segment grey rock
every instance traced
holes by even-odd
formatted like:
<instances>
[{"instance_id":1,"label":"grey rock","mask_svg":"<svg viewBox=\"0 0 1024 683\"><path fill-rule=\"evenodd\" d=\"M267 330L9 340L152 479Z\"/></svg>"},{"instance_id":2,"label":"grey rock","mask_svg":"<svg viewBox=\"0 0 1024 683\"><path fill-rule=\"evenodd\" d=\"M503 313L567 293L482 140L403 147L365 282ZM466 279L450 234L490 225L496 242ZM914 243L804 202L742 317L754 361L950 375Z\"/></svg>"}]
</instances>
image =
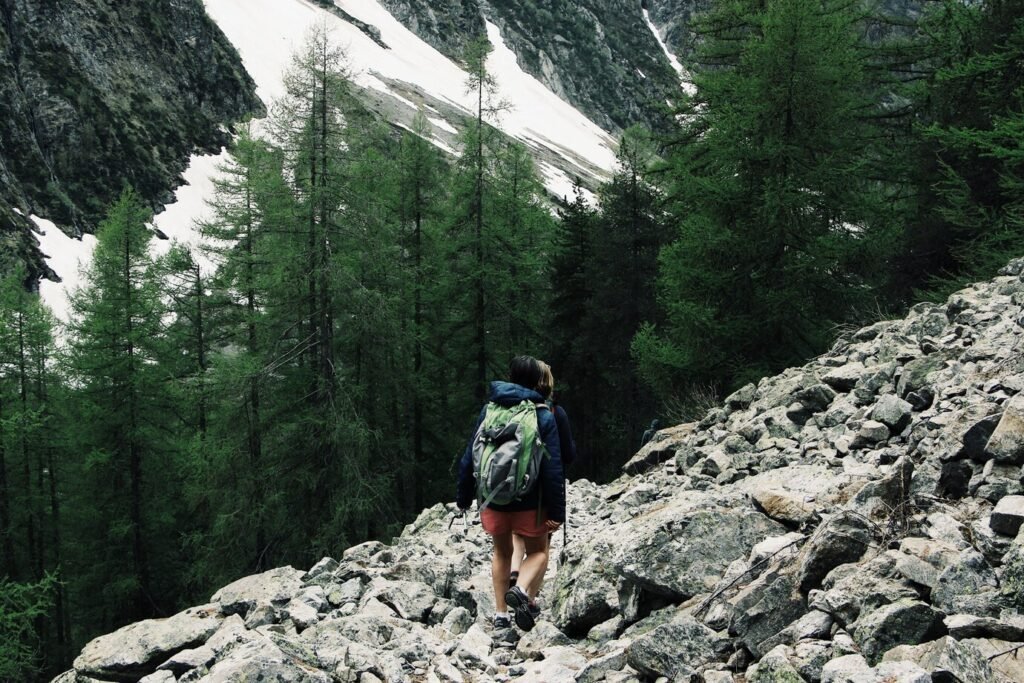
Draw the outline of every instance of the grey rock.
<instances>
[{"instance_id":1,"label":"grey rock","mask_svg":"<svg viewBox=\"0 0 1024 683\"><path fill-rule=\"evenodd\" d=\"M128 625L110 634L99 637L88 643L74 662L74 669L79 673L100 678L142 677L155 671L158 665L177 652L203 644L221 626L221 620L212 616L190 613L186 611L165 619L146 620Z\"/></svg>"},{"instance_id":2,"label":"grey rock","mask_svg":"<svg viewBox=\"0 0 1024 683\"><path fill-rule=\"evenodd\" d=\"M937 681L957 680L974 683L995 683L996 679L991 666L986 659L987 653L983 653L978 645L979 641L959 641L951 637L942 638L916 646L901 646L893 648L884 655L884 662L911 662L931 672Z\"/></svg>"},{"instance_id":3,"label":"grey rock","mask_svg":"<svg viewBox=\"0 0 1024 683\"><path fill-rule=\"evenodd\" d=\"M289 566L273 569L259 574L247 576L232 583L216 592L211 598L211 602L219 602L224 615L239 614L244 616L258 604L265 604L280 606L287 604L303 587L302 577L305 573Z\"/></svg>"},{"instance_id":4,"label":"grey rock","mask_svg":"<svg viewBox=\"0 0 1024 683\"><path fill-rule=\"evenodd\" d=\"M806 545L798 574L798 585L801 591L807 591L818 586L826 575L835 567L858 560L868 548L872 539L869 525L863 520L854 516L844 516L831 518L821 525Z\"/></svg>"},{"instance_id":5,"label":"grey rock","mask_svg":"<svg viewBox=\"0 0 1024 683\"><path fill-rule=\"evenodd\" d=\"M571 641L550 622L543 620L537 622L533 630L525 633L520 639L516 647L517 654L524 659L538 659L543 657L543 650L550 647L568 645Z\"/></svg>"},{"instance_id":6,"label":"grey rock","mask_svg":"<svg viewBox=\"0 0 1024 683\"><path fill-rule=\"evenodd\" d=\"M491 638L479 624L474 624L460 640L452 656L465 667L484 671L496 668L496 663L491 656Z\"/></svg>"},{"instance_id":7,"label":"grey rock","mask_svg":"<svg viewBox=\"0 0 1024 683\"><path fill-rule=\"evenodd\" d=\"M986 461L992 457L987 448L990 439L1001 419L1000 413L986 416L976 422L965 431L962 438L963 447L959 455L981 462Z\"/></svg>"},{"instance_id":8,"label":"grey rock","mask_svg":"<svg viewBox=\"0 0 1024 683\"><path fill-rule=\"evenodd\" d=\"M161 670L140 679L138 683L175 683L176 680L174 674L166 670Z\"/></svg>"},{"instance_id":9,"label":"grey rock","mask_svg":"<svg viewBox=\"0 0 1024 683\"><path fill-rule=\"evenodd\" d=\"M779 645L765 654L757 663L747 670L746 679L749 683L802 683L804 679L789 660L792 652L787 645Z\"/></svg>"},{"instance_id":10,"label":"grey rock","mask_svg":"<svg viewBox=\"0 0 1024 683\"><path fill-rule=\"evenodd\" d=\"M742 387L738 390L725 398L724 403L727 407L733 410L741 410L747 408L754 399L757 391L756 386L751 383Z\"/></svg>"},{"instance_id":11,"label":"grey rock","mask_svg":"<svg viewBox=\"0 0 1024 683\"><path fill-rule=\"evenodd\" d=\"M909 502L914 468L913 460L906 456L902 456L892 465L887 473L879 479L867 483L860 489L851 501L851 506L869 518L886 520L906 514L905 506Z\"/></svg>"},{"instance_id":12,"label":"grey rock","mask_svg":"<svg viewBox=\"0 0 1024 683\"><path fill-rule=\"evenodd\" d=\"M830 369L820 378L823 382L839 392L846 392L852 390L856 384L865 373L866 369L862 363L857 362Z\"/></svg>"},{"instance_id":13,"label":"grey rock","mask_svg":"<svg viewBox=\"0 0 1024 683\"><path fill-rule=\"evenodd\" d=\"M884 662L876 667L871 667L862 655L850 654L835 658L824 665L821 675L821 683L933 683L930 673L910 662Z\"/></svg>"},{"instance_id":14,"label":"grey rock","mask_svg":"<svg viewBox=\"0 0 1024 683\"><path fill-rule=\"evenodd\" d=\"M853 449L862 449L871 447L889 438L890 436L890 430L885 424L872 420L866 420L858 430L850 446Z\"/></svg>"},{"instance_id":15,"label":"grey rock","mask_svg":"<svg viewBox=\"0 0 1024 683\"><path fill-rule=\"evenodd\" d=\"M807 599L810 607L829 613L842 625L854 624L860 616L888 604L902 600L919 600L920 594L907 581L898 579L897 562L891 555L883 554L863 563L842 565L831 572L822 583L823 590L811 591Z\"/></svg>"},{"instance_id":16,"label":"grey rock","mask_svg":"<svg viewBox=\"0 0 1024 683\"><path fill-rule=\"evenodd\" d=\"M871 419L885 424L892 433L899 433L910 423L912 408L911 404L891 394L886 394L880 398L870 413Z\"/></svg>"},{"instance_id":17,"label":"grey rock","mask_svg":"<svg viewBox=\"0 0 1024 683\"><path fill-rule=\"evenodd\" d=\"M682 675L696 674L702 666L714 660L715 654L712 644L715 638L714 632L690 617L682 617L656 627L647 633L635 639L626 649L626 657L628 664L642 674L653 677L665 676L673 680Z\"/></svg>"},{"instance_id":18,"label":"grey rock","mask_svg":"<svg viewBox=\"0 0 1024 683\"><path fill-rule=\"evenodd\" d=\"M441 625L444 632L452 636L458 636L464 634L469 629L473 622L472 614L465 607L454 607L444 618Z\"/></svg>"},{"instance_id":19,"label":"grey rock","mask_svg":"<svg viewBox=\"0 0 1024 683\"><path fill-rule=\"evenodd\" d=\"M949 614L963 612L982 615L998 613L998 605L992 601L996 599L992 592L999 586L995 571L990 567L982 554L970 548L961 552L959 561L946 568L939 576L938 585L932 592L932 601L935 606Z\"/></svg>"},{"instance_id":20,"label":"grey rock","mask_svg":"<svg viewBox=\"0 0 1024 683\"><path fill-rule=\"evenodd\" d=\"M684 446L686 441L696 428L696 423L689 423L658 431L647 444L623 466L623 471L628 474L636 475L649 470L657 465L675 456L677 450Z\"/></svg>"},{"instance_id":21,"label":"grey rock","mask_svg":"<svg viewBox=\"0 0 1024 683\"><path fill-rule=\"evenodd\" d=\"M730 634L735 635L752 654L759 656L765 652L766 642L805 613L807 607L806 600L797 589L796 580L791 574L769 571L740 591L732 601L735 616L729 627Z\"/></svg>"},{"instance_id":22,"label":"grey rock","mask_svg":"<svg viewBox=\"0 0 1024 683\"><path fill-rule=\"evenodd\" d=\"M817 417L818 424L824 427L828 428L843 424L850 420L857 412L859 409L844 397L840 396L835 400L824 414Z\"/></svg>"},{"instance_id":23,"label":"grey rock","mask_svg":"<svg viewBox=\"0 0 1024 683\"><path fill-rule=\"evenodd\" d=\"M617 648L611 652L595 658L591 660L580 670L576 676L577 683L596 683L605 679L607 674L614 671L621 671L627 664L626 648Z\"/></svg>"},{"instance_id":24,"label":"grey rock","mask_svg":"<svg viewBox=\"0 0 1024 683\"><path fill-rule=\"evenodd\" d=\"M1000 419L985 447L986 452L1001 463L1009 463L1019 465L1024 464L1024 394L1017 394L1008 400L1004 405L1004 410Z\"/></svg>"},{"instance_id":25,"label":"grey rock","mask_svg":"<svg viewBox=\"0 0 1024 683\"><path fill-rule=\"evenodd\" d=\"M365 591L365 585L361 577L354 577L341 584L331 584L326 589L326 596L330 604L335 607L339 607L348 603L358 603Z\"/></svg>"},{"instance_id":26,"label":"grey rock","mask_svg":"<svg viewBox=\"0 0 1024 683\"><path fill-rule=\"evenodd\" d=\"M964 614L956 614L945 617L944 622L949 636L958 640L974 638L991 638L1009 641L1017 641L1024 642L1024 618L1019 615L1008 615L1009 621L987 617Z\"/></svg>"},{"instance_id":27,"label":"grey rock","mask_svg":"<svg viewBox=\"0 0 1024 683\"><path fill-rule=\"evenodd\" d=\"M685 599L706 591L713 586L732 561L747 556L755 543L767 536L784 534L785 528L754 510L704 506L695 509L694 500L679 506L670 505L635 521L629 538L624 539L611 561L617 572L645 590L672 599Z\"/></svg>"},{"instance_id":28,"label":"grey rock","mask_svg":"<svg viewBox=\"0 0 1024 683\"><path fill-rule=\"evenodd\" d=\"M555 578L553 594L551 598L551 618L558 628L571 637L584 637L591 628L612 618L618 609L618 590L619 576L609 561L619 540L615 537L614 528L594 535L588 540L570 544L565 550L563 562Z\"/></svg>"},{"instance_id":29,"label":"grey rock","mask_svg":"<svg viewBox=\"0 0 1024 683\"><path fill-rule=\"evenodd\" d=\"M307 572L300 579L306 583L316 583L323 585L331 580L335 571L337 570L339 565L337 561L329 557L325 557L318 562Z\"/></svg>"},{"instance_id":30,"label":"grey rock","mask_svg":"<svg viewBox=\"0 0 1024 683\"><path fill-rule=\"evenodd\" d=\"M998 502L990 517L989 524L991 529L997 533L1007 536L1016 536L1024 522L1024 496L1015 495L1005 497Z\"/></svg>"},{"instance_id":31,"label":"grey rock","mask_svg":"<svg viewBox=\"0 0 1024 683\"><path fill-rule=\"evenodd\" d=\"M901 600L883 606L858 619L853 635L868 662L874 664L880 661L885 652L897 645L906 644L918 644L943 635L942 614L924 602L912 600Z\"/></svg>"},{"instance_id":32,"label":"grey rock","mask_svg":"<svg viewBox=\"0 0 1024 683\"><path fill-rule=\"evenodd\" d=\"M802 677L807 681L815 682L820 680L824 665L833 658L834 654L832 643L827 640L806 639L796 643L793 648L792 662Z\"/></svg>"},{"instance_id":33,"label":"grey rock","mask_svg":"<svg viewBox=\"0 0 1024 683\"><path fill-rule=\"evenodd\" d=\"M904 399L912 392L918 392L927 387L930 376L945 366L945 359L939 354L933 354L907 362L897 384L897 394Z\"/></svg>"},{"instance_id":34,"label":"grey rock","mask_svg":"<svg viewBox=\"0 0 1024 683\"><path fill-rule=\"evenodd\" d=\"M794 645L802 640L826 640L830 638L832 629L835 623L834 619L829 613L812 609L774 636L765 640L761 645L762 648L771 649L778 645Z\"/></svg>"},{"instance_id":35,"label":"grey rock","mask_svg":"<svg viewBox=\"0 0 1024 683\"><path fill-rule=\"evenodd\" d=\"M419 622L426 622L433 607L438 597L431 587L423 583L408 581L386 581L380 584L372 584L363 598L364 603L368 600L375 599L390 608L398 618Z\"/></svg>"},{"instance_id":36,"label":"grey rock","mask_svg":"<svg viewBox=\"0 0 1024 683\"><path fill-rule=\"evenodd\" d=\"M818 517L817 513L812 507L805 504L796 497L783 490L757 489L751 493L751 497L758 509L771 519L789 525L801 526L815 521Z\"/></svg>"}]
</instances>

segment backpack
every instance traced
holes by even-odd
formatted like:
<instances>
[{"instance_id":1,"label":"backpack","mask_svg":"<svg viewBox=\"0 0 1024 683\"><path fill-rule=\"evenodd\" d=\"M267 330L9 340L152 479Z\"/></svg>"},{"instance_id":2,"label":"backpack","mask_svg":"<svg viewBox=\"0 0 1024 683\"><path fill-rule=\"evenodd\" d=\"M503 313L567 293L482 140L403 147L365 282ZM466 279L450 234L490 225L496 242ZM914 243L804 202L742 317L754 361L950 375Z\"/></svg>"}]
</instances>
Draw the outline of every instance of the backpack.
<instances>
[{"instance_id":1,"label":"backpack","mask_svg":"<svg viewBox=\"0 0 1024 683\"><path fill-rule=\"evenodd\" d=\"M474 437L472 445L473 471L477 485L477 495L480 510L491 504L504 505L520 499L533 490L539 478L541 460L548 454L540 436L537 410L539 406L528 400L524 400L514 406L503 406L493 402L488 404L482 421Z\"/></svg>"}]
</instances>

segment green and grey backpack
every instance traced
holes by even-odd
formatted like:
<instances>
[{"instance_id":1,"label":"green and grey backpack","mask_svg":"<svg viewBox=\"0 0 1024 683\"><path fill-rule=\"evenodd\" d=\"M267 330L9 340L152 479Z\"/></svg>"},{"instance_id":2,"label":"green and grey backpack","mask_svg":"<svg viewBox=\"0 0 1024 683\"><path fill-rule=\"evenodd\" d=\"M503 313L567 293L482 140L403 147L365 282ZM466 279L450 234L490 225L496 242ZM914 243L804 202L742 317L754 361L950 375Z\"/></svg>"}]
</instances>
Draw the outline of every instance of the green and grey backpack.
<instances>
[{"instance_id":1,"label":"green and grey backpack","mask_svg":"<svg viewBox=\"0 0 1024 683\"><path fill-rule=\"evenodd\" d=\"M503 406L493 402L488 404L481 424L474 436L472 447L473 470L477 486L477 496L481 510L491 504L504 505L520 499L532 490L539 478L541 460L547 453L540 435L537 412L538 408L548 409L546 405L524 400L514 406Z\"/></svg>"}]
</instances>

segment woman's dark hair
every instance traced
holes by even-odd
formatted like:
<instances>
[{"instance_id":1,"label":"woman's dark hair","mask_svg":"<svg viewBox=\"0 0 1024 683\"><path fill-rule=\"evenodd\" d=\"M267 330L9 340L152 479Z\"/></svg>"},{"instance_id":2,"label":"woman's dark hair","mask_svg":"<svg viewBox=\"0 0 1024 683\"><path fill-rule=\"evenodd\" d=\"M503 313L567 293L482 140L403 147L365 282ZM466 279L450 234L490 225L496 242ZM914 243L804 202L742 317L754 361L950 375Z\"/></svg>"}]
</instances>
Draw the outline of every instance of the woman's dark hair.
<instances>
[{"instance_id":1,"label":"woman's dark hair","mask_svg":"<svg viewBox=\"0 0 1024 683\"><path fill-rule=\"evenodd\" d=\"M533 390L538 384L544 375L543 369L539 361L531 356L523 355L514 358L511 362L509 368L509 381L519 385Z\"/></svg>"}]
</instances>

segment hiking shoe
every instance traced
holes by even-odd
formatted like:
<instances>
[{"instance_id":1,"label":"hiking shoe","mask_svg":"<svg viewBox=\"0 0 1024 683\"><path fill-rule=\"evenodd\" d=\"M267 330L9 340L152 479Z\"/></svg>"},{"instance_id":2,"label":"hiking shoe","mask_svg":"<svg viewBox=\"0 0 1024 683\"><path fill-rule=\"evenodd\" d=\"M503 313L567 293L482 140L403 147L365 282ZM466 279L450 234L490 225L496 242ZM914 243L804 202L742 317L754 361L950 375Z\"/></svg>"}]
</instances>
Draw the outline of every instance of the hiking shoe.
<instances>
[{"instance_id":1,"label":"hiking shoe","mask_svg":"<svg viewBox=\"0 0 1024 683\"><path fill-rule=\"evenodd\" d=\"M518 571L514 571L510 573L509 584L509 588L511 588L516 585L517 585L517 581L519 573Z\"/></svg>"},{"instance_id":2,"label":"hiking shoe","mask_svg":"<svg viewBox=\"0 0 1024 683\"><path fill-rule=\"evenodd\" d=\"M513 586L505 595L506 602L509 608L514 609L514 619L517 626L524 631L530 631L535 625L535 618L530 609L530 601L528 596L519 586Z\"/></svg>"},{"instance_id":3,"label":"hiking shoe","mask_svg":"<svg viewBox=\"0 0 1024 683\"><path fill-rule=\"evenodd\" d=\"M539 606L536 602L530 602L528 605L528 609L532 617L536 620L539 616L541 612L541 608Z\"/></svg>"},{"instance_id":4,"label":"hiking shoe","mask_svg":"<svg viewBox=\"0 0 1024 683\"><path fill-rule=\"evenodd\" d=\"M511 621L509 617L505 616L495 615L493 619L493 626L495 631L503 629L507 629L511 628Z\"/></svg>"}]
</instances>

